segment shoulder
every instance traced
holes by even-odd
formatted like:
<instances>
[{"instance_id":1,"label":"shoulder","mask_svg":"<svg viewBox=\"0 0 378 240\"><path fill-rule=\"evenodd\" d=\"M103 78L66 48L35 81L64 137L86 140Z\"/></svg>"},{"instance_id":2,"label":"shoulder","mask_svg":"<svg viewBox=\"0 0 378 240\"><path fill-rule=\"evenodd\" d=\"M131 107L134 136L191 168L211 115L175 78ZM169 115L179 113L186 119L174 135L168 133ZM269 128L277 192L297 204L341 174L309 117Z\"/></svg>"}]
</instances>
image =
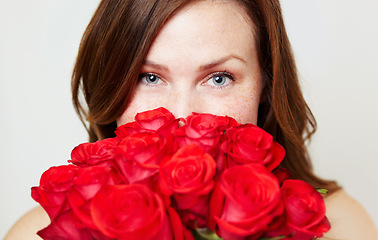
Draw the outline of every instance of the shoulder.
<instances>
[{"instance_id":1,"label":"shoulder","mask_svg":"<svg viewBox=\"0 0 378 240\"><path fill-rule=\"evenodd\" d=\"M331 230L327 233L326 233L322 239L365 239L378 240L378 235L373 222L368 214L360 204L343 190L338 190L338 191L325 198L325 202L327 210L327 216L331 224ZM4 240L21 239L42 239L35 233L50 224L50 221L44 210L40 207L35 207L18 220L5 237Z\"/></svg>"},{"instance_id":2,"label":"shoulder","mask_svg":"<svg viewBox=\"0 0 378 240\"><path fill-rule=\"evenodd\" d=\"M32 240L37 239L41 239L36 233L40 230L44 228L50 223L50 219L42 207L39 206L34 208L28 212L16 222L5 237L4 240L23 239L30 239Z\"/></svg>"},{"instance_id":3,"label":"shoulder","mask_svg":"<svg viewBox=\"0 0 378 240\"><path fill-rule=\"evenodd\" d=\"M331 224L331 230L324 235L323 239L365 239L378 240L378 236L377 231L372 220L360 203L359 203L349 195L342 189L337 191L329 196L325 198L325 202L327 211L327 216Z\"/></svg>"}]
</instances>

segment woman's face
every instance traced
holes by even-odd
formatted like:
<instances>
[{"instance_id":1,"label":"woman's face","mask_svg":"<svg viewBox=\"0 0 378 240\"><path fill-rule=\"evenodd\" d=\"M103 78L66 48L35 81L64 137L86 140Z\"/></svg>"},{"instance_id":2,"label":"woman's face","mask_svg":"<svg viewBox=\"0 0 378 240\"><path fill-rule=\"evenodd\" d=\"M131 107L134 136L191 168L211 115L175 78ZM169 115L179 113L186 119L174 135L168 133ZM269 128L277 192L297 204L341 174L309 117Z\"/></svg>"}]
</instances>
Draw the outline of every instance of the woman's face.
<instances>
[{"instance_id":1,"label":"woman's face","mask_svg":"<svg viewBox=\"0 0 378 240\"><path fill-rule=\"evenodd\" d=\"M135 114L142 111L149 110L159 107L164 107L171 111L176 117L186 117L193 112L202 113L211 113L217 115L226 115L234 118L241 123L257 123L258 107L262 90L262 76L257 54L254 33L252 23L244 9L239 5L232 1L223 2L219 1L201 1L188 6L181 10L167 22L155 39L144 62L135 92L125 112L117 120L117 124L121 125L134 120Z\"/></svg>"}]
</instances>

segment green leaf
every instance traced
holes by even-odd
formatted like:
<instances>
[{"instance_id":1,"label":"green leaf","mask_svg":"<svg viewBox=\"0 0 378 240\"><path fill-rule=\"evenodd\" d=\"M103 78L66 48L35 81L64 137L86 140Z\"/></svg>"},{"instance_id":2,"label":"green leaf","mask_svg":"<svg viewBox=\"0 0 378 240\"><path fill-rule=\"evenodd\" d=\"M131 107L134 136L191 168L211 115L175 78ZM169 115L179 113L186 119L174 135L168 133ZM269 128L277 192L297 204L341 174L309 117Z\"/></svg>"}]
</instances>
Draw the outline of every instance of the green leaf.
<instances>
[{"instance_id":1,"label":"green leaf","mask_svg":"<svg viewBox=\"0 0 378 240\"><path fill-rule=\"evenodd\" d=\"M328 192L328 190L323 188L316 188L317 191L322 194L327 194Z\"/></svg>"},{"instance_id":2,"label":"green leaf","mask_svg":"<svg viewBox=\"0 0 378 240\"><path fill-rule=\"evenodd\" d=\"M271 238L261 238L258 240L277 240L287 238L287 236L277 236L279 237Z\"/></svg>"},{"instance_id":3,"label":"green leaf","mask_svg":"<svg viewBox=\"0 0 378 240\"><path fill-rule=\"evenodd\" d=\"M196 229L192 231L192 233L195 239L198 240L222 240L216 233L207 228L196 228ZM290 237L292 236L277 236L279 237L269 238L261 238L258 240L278 240Z\"/></svg>"},{"instance_id":4,"label":"green leaf","mask_svg":"<svg viewBox=\"0 0 378 240\"><path fill-rule=\"evenodd\" d=\"M193 235L196 240L222 240L216 233L207 228L196 228L193 232L192 230Z\"/></svg>"}]
</instances>

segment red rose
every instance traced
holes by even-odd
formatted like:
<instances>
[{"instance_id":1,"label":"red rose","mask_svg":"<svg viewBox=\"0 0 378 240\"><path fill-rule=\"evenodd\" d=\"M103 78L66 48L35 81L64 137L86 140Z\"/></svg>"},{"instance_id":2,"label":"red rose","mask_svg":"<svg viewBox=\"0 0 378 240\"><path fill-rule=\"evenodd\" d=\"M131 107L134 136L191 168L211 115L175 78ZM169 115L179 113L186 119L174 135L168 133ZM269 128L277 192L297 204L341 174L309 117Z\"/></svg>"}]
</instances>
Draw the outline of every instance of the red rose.
<instances>
[{"instance_id":1,"label":"red rose","mask_svg":"<svg viewBox=\"0 0 378 240\"><path fill-rule=\"evenodd\" d=\"M167 136L171 134L174 130L178 128L179 119L175 119L175 118L171 112L164 108L161 107L156 109L143 112L136 114L135 118L135 122L128 123L124 125L118 127L115 132L119 138L123 138L133 134L148 131L158 132L161 136Z\"/></svg>"},{"instance_id":2,"label":"red rose","mask_svg":"<svg viewBox=\"0 0 378 240\"><path fill-rule=\"evenodd\" d=\"M286 180L281 188L281 194L285 206L286 224L281 230L276 231L274 236L283 235L287 236L294 233L294 236L289 239L297 240L314 239L314 237L322 237L324 233L330 229L330 224L325 215L326 210L323 198L313 187L304 181L290 179L292 180Z\"/></svg>"},{"instance_id":3,"label":"red rose","mask_svg":"<svg viewBox=\"0 0 378 240\"><path fill-rule=\"evenodd\" d=\"M165 208L162 201L159 196L143 185L135 184L132 185L122 185L106 186L99 191L93 199L91 210L96 225L100 231L109 237L121 240L160 239L164 240L173 238Z\"/></svg>"},{"instance_id":4,"label":"red rose","mask_svg":"<svg viewBox=\"0 0 378 240\"><path fill-rule=\"evenodd\" d=\"M37 233L41 238L45 240L68 239L92 240L93 240L93 236L91 234L87 229L83 228L78 228L77 223L78 225L78 220L72 211L67 211L60 215L50 224L45 228L41 230ZM106 238L96 238L100 240L104 240Z\"/></svg>"},{"instance_id":5,"label":"red rose","mask_svg":"<svg viewBox=\"0 0 378 240\"><path fill-rule=\"evenodd\" d=\"M158 133L144 132L131 135L123 139L114 151L116 162L124 176L125 176L129 183L134 183L145 180L158 173L160 162L168 152L168 149L165 143L164 139L162 139Z\"/></svg>"},{"instance_id":6,"label":"red rose","mask_svg":"<svg viewBox=\"0 0 378 240\"><path fill-rule=\"evenodd\" d=\"M96 228L93 222L92 217L90 210L91 200L104 185L114 185L120 183L119 178L113 169L109 167L101 166L90 166L92 167L83 168L78 170L73 180L73 185L69 193L68 198L70 205L74 212L77 217L87 226L93 229L97 229Z\"/></svg>"},{"instance_id":7,"label":"red rose","mask_svg":"<svg viewBox=\"0 0 378 240\"><path fill-rule=\"evenodd\" d=\"M226 131L226 141L222 143L221 148L226 155L228 165L255 163L264 165L271 171L278 166L285 156L285 151L283 147L277 143L273 141L273 137L268 133L262 129L252 124L246 124L239 127L232 128Z\"/></svg>"},{"instance_id":8,"label":"red rose","mask_svg":"<svg viewBox=\"0 0 378 240\"><path fill-rule=\"evenodd\" d=\"M119 140L115 138L109 138L100 141L85 143L79 145L72 150L71 155L71 160L69 161L78 166L82 167L95 165L102 164L110 166L114 165L113 160L113 156L111 151L119 144Z\"/></svg>"},{"instance_id":9,"label":"red rose","mask_svg":"<svg viewBox=\"0 0 378 240\"><path fill-rule=\"evenodd\" d=\"M135 119L135 120L142 128L156 131L165 136L172 133L174 129L178 128L178 123L180 119L176 119L171 112L170 112L166 109L162 107L149 111L147 111L140 113L136 114Z\"/></svg>"},{"instance_id":10,"label":"red rose","mask_svg":"<svg viewBox=\"0 0 378 240\"><path fill-rule=\"evenodd\" d=\"M214 197L211 202L211 212L215 213L214 219L218 226L220 236L224 239L244 239L246 236L249 239L257 239L261 236L263 232L268 230L274 222L274 219L283 212L283 206L281 202L279 185L276 177L267 170L264 166L255 164L250 164L246 165L237 165L225 170L221 176L220 183L219 192L214 193Z\"/></svg>"},{"instance_id":11,"label":"red rose","mask_svg":"<svg viewBox=\"0 0 378 240\"><path fill-rule=\"evenodd\" d=\"M209 192L214 188L214 178L216 167L214 159L208 154L204 152L201 148L196 145L186 145L170 158L163 162L160 169L161 183L173 193L173 196L176 201L177 207L185 223L194 226L194 220L197 220L197 224L200 228L205 225L207 221L208 211L208 200Z\"/></svg>"},{"instance_id":12,"label":"red rose","mask_svg":"<svg viewBox=\"0 0 378 240\"><path fill-rule=\"evenodd\" d=\"M72 186L72 182L75 175L79 168L79 167L72 165L61 165L63 166L53 167L50 168L42 174L39 187L32 187L31 192L32 198L42 206L45 210L49 216L51 220L55 219L59 214L70 209L67 200L67 195Z\"/></svg>"},{"instance_id":13,"label":"red rose","mask_svg":"<svg viewBox=\"0 0 378 240\"><path fill-rule=\"evenodd\" d=\"M195 240L193 236L189 230L184 227L180 218L180 217L174 208L170 207L168 207L167 210L167 212L169 219L172 231L173 231L173 239L176 240Z\"/></svg>"},{"instance_id":14,"label":"red rose","mask_svg":"<svg viewBox=\"0 0 378 240\"><path fill-rule=\"evenodd\" d=\"M236 127L241 125L241 124L237 122L234 118L226 116L218 116L218 123L219 127L218 127L220 131L225 131L230 128Z\"/></svg>"},{"instance_id":15,"label":"red rose","mask_svg":"<svg viewBox=\"0 0 378 240\"><path fill-rule=\"evenodd\" d=\"M237 123L234 119L227 117L221 116L217 116L210 114L203 114L193 113L193 115L188 116L185 120L186 124L175 131L175 135L177 143L181 147L185 145L192 144L196 144L202 147L205 151L209 153L214 157L216 156L218 149L218 144L223 131L229 128L237 125Z\"/></svg>"},{"instance_id":16,"label":"red rose","mask_svg":"<svg viewBox=\"0 0 378 240\"><path fill-rule=\"evenodd\" d=\"M281 167L278 168L272 172L277 178L280 185L281 187L283 183L292 176L291 172L285 168Z\"/></svg>"},{"instance_id":17,"label":"red rose","mask_svg":"<svg viewBox=\"0 0 378 240\"><path fill-rule=\"evenodd\" d=\"M196 145L186 145L180 149L170 158L164 161L161 165L160 172L162 180L171 191L175 194L194 194L201 195L208 194L211 190L214 184L213 178L215 174L215 163L213 158Z\"/></svg>"}]
</instances>

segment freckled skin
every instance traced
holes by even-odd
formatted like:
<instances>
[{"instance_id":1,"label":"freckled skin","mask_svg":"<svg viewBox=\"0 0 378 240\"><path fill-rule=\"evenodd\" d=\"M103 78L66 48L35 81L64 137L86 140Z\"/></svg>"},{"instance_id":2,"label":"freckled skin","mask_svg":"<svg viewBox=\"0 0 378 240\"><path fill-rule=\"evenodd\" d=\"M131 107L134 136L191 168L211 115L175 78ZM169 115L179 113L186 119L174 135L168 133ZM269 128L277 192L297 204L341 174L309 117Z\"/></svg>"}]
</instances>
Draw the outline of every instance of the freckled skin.
<instances>
[{"instance_id":1,"label":"freckled skin","mask_svg":"<svg viewBox=\"0 0 378 240\"><path fill-rule=\"evenodd\" d=\"M153 43L146 58L146 64L141 68L141 73L153 74L159 76L159 81L152 85L140 79L133 97L127 109L117 121L118 125L132 121L137 112L153 109L161 106L167 108L177 117L185 117L194 112L231 116L241 123L257 123L257 115L262 85L261 73L256 50L252 23L244 9L236 3L231 1L224 2L216 1L201 1L188 6L172 17L162 29ZM225 71L235 77L233 82L229 77L226 83L220 89L212 80L213 73L222 75Z\"/></svg>"}]
</instances>

